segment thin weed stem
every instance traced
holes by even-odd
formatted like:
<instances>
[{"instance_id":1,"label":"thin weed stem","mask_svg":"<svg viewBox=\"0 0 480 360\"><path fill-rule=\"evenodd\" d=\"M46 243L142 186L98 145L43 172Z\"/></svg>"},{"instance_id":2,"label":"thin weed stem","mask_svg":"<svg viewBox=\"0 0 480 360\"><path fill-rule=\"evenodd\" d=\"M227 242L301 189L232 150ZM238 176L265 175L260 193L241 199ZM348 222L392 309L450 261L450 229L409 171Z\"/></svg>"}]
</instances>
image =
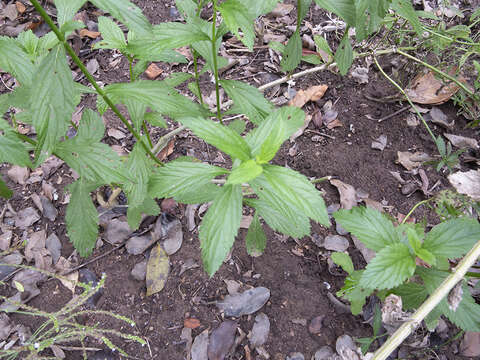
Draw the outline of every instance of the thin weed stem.
<instances>
[{"instance_id":1,"label":"thin weed stem","mask_svg":"<svg viewBox=\"0 0 480 360\"><path fill-rule=\"evenodd\" d=\"M221 110L219 85L218 66L217 56L216 43L216 28L217 6L217 1L213 0L213 8L212 31L212 36L211 40L212 46L212 52L214 69L215 85L216 94L217 112L217 116L219 121L223 124Z\"/></svg>"}]
</instances>

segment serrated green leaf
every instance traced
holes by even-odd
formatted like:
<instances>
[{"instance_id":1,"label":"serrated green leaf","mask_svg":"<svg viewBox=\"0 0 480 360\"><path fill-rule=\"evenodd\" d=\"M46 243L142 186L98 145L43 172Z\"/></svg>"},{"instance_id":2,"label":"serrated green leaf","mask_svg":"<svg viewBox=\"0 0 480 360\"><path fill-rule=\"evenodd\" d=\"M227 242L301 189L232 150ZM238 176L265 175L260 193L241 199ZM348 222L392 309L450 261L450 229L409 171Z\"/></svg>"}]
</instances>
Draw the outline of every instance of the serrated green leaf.
<instances>
[{"instance_id":1,"label":"serrated green leaf","mask_svg":"<svg viewBox=\"0 0 480 360\"><path fill-rule=\"evenodd\" d=\"M153 160L147 155L141 143L137 142L131 152L125 165L125 170L133 180L133 182L128 182L124 188L128 198L128 202L129 206L136 207L142 204L147 196L148 184L150 176L153 174L154 168Z\"/></svg>"},{"instance_id":2,"label":"serrated green leaf","mask_svg":"<svg viewBox=\"0 0 480 360\"><path fill-rule=\"evenodd\" d=\"M272 41L268 43L268 45L271 49L280 53L283 54L285 50L285 45L277 41Z\"/></svg>"},{"instance_id":3,"label":"serrated green leaf","mask_svg":"<svg viewBox=\"0 0 480 360\"><path fill-rule=\"evenodd\" d=\"M415 10L411 2L407 0L393 0L390 6L398 15L406 19L410 24L419 37L423 33L423 28L421 23Z\"/></svg>"},{"instance_id":4,"label":"serrated green leaf","mask_svg":"<svg viewBox=\"0 0 480 360\"><path fill-rule=\"evenodd\" d=\"M131 30L135 32L139 36L147 36L151 33L152 29L151 25L143 14L140 8L128 0L90 0L95 6L111 14L114 18L123 23Z\"/></svg>"},{"instance_id":5,"label":"serrated green leaf","mask_svg":"<svg viewBox=\"0 0 480 360\"><path fill-rule=\"evenodd\" d=\"M252 150L252 155L258 157L260 161L265 163L273 159L280 147L288 138L304 124L305 113L300 108L285 106L270 114L259 126L250 132L245 139Z\"/></svg>"},{"instance_id":6,"label":"serrated green leaf","mask_svg":"<svg viewBox=\"0 0 480 360\"><path fill-rule=\"evenodd\" d=\"M242 214L242 191L240 185L224 185L208 210L200 226L199 235L201 243L202 257L205 269L210 276L213 276L227 256L232 246L240 226Z\"/></svg>"},{"instance_id":7,"label":"serrated green leaf","mask_svg":"<svg viewBox=\"0 0 480 360\"><path fill-rule=\"evenodd\" d=\"M455 312L450 309L445 298L439 303L435 309L437 309L446 316L454 324L466 331L480 331L480 305L476 304L470 293L468 286L464 282L462 286L463 293L462 295L462 299ZM428 293L432 294L451 273L420 267L417 270L417 274L422 278L425 287Z\"/></svg>"},{"instance_id":8,"label":"serrated green leaf","mask_svg":"<svg viewBox=\"0 0 480 360\"><path fill-rule=\"evenodd\" d=\"M386 289L395 287L401 284L407 279L413 275L416 267L415 260L413 256L410 253L408 246L402 243L397 243L386 246L378 252L373 260L368 264L364 273L360 281L361 285L368 288Z\"/></svg>"},{"instance_id":9,"label":"serrated green leaf","mask_svg":"<svg viewBox=\"0 0 480 360\"><path fill-rule=\"evenodd\" d=\"M254 257L258 257L264 252L266 245L267 238L264 232L257 213L256 212L250 225L245 239L247 252L250 256Z\"/></svg>"},{"instance_id":10,"label":"serrated green leaf","mask_svg":"<svg viewBox=\"0 0 480 360\"><path fill-rule=\"evenodd\" d=\"M319 192L311 182L303 175L293 170L283 167L272 165L265 165L263 172L265 177L272 187L275 192L289 203L297 207L304 214L315 221L329 228L330 224L324 201Z\"/></svg>"},{"instance_id":11,"label":"serrated green leaf","mask_svg":"<svg viewBox=\"0 0 480 360\"><path fill-rule=\"evenodd\" d=\"M341 252L335 252L331 254L332 261L339 266L341 266L343 270L349 274L352 274L354 270L354 266L352 261L349 255L345 253Z\"/></svg>"},{"instance_id":12,"label":"serrated green leaf","mask_svg":"<svg viewBox=\"0 0 480 360\"><path fill-rule=\"evenodd\" d=\"M303 61L314 65L318 65L322 63L323 62L319 56L311 54L309 55L302 56L301 61Z\"/></svg>"},{"instance_id":13,"label":"serrated green leaf","mask_svg":"<svg viewBox=\"0 0 480 360\"><path fill-rule=\"evenodd\" d=\"M255 208L258 213L272 229L279 232L298 239L310 234L310 222L307 216L301 213L299 209L289 207L291 206L271 191L261 191L269 187L269 185L265 179L260 179L256 178L255 182L251 182L250 184L257 194L261 193L260 199L248 199L248 204Z\"/></svg>"},{"instance_id":14,"label":"serrated green leaf","mask_svg":"<svg viewBox=\"0 0 480 360\"><path fill-rule=\"evenodd\" d=\"M0 163L5 162L20 166L33 168L31 163L29 154L25 145L15 134L6 132L8 133L5 135L0 135Z\"/></svg>"},{"instance_id":15,"label":"serrated green leaf","mask_svg":"<svg viewBox=\"0 0 480 360\"><path fill-rule=\"evenodd\" d=\"M67 62L65 52L62 44L58 44L47 56L41 63L33 78L33 84L37 87L30 106L32 114L36 114L33 118L33 124L37 133L37 145L35 151L35 164L37 166L51 154L60 137L64 136L69 125L73 111L80 99L76 95L72 74Z\"/></svg>"},{"instance_id":16,"label":"serrated green leaf","mask_svg":"<svg viewBox=\"0 0 480 360\"><path fill-rule=\"evenodd\" d=\"M255 35L253 24L254 19L250 17L249 11L241 1L237 0L227 0L216 7L221 14L224 21L229 29L248 49L253 50ZM240 36L239 29L243 31L243 36Z\"/></svg>"},{"instance_id":17,"label":"serrated green leaf","mask_svg":"<svg viewBox=\"0 0 480 360\"><path fill-rule=\"evenodd\" d=\"M286 72L290 72L294 70L300 63L302 54L302 43L299 31L295 31L289 40L282 54L282 59L280 64L283 71Z\"/></svg>"},{"instance_id":18,"label":"serrated green leaf","mask_svg":"<svg viewBox=\"0 0 480 360\"><path fill-rule=\"evenodd\" d=\"M33 63L29 60L25 53L19 45L13 38L5 37L0 37L0 52L3 56L0 56L0 67L1 69L10 73L23 85L28 85L32 83L32 80L35 70Z\"/></svg>"},{"instance_id":19,"label":"serrated green leaf","mask_svg":"<svg viewBox=\"0 0 480 360\"><path fill-rule=\"evenodd\" d=\"M170 74L161 82L163 83L167 86L173 88L178 86L192 78L193 78L193 75L188 73L180 72L175 72Z\"/></svg>"},{"instance_id":20,"label":"serrated green leaf","mask_svg":"<svg viewBox=\"0 0 480 360\"><path fill-rule=\"evenodd\" d=\"M314 35L314 41L317 48L318 49L322 50L327 53L330 57L330 59L333 59L333 53L326 39L322 36L318 35Z\"/></svg>"},{"instance_id":21,"label":"serrated green leaf","mask_svg":"<svg viewBox=\"0 0 480 360\"><path fill-rule=\"evenodd\" d=\"M184 196L189 194L196 193L200 196L204 193L204 189L211 185L216 186L211 184L211 180L217 176L222 175L228 172L226 169L202 163L186 161L176 160L168 163L164 166L156 170L149 180L148 192L151 197L157 198L174 197L177 201L182 202L180 199Z\"/></svg>"},{"instance_id":22,"label":"serrated green leaf","mask_svg":"<svg viewBox=\"0 0 480 360\"><path fill-rule=\"evenodd\" d=\"M466 218L456 218L441 223L432 228L432 230L427 234L422 247L437 257L440 256L451 258L457 258L462 256L469 251L480 238L480 223L474 219Z\"/></svg>"},{"instance_id":23,"label":"serrated green leaf","mask_svg":"<svg viewBox=\"0 0 480 360\"><path fill-rule=\"evenodd\" d=\"M146 197L143 202L143 203L137 206L133 206L129 205L127 212L127 220L129 227L133 230L138 229L142 219L142 214L154 216L158 215L161 211L158 205L155 200L149 197Z\"/></svg>"},{"instance_id":24,"label":"serrated green leaf","mask_svg":"<svg viewBox=\"0 0 480 360\"><path fill-rule=\"evenodd\" d=\"M245 131L246 127L246 123L244 120L240 119L236 119L234 120L228 124L228 127L240 135Z\"/></svg>"},{"instance_id":25,"label":"serrated green leaf","mask_svg":"<svg viewBox=\"0 0 480 360\"><path fill-rule=\"evenodd\" d=\"M242 137L229 128L220 124L204 118L183 118L179 120L179 122L191 129L196 135L210 144L232 157L245 161L251 158L250 148Z\"/></svg>"},{"instance_id":26,"label":"serrated green leaf","mask_svg":"<svg viewBox=\"0 0 480 360\"><path fill-rule=\"evenodd\" d=\"M372 293L374 289L365 288L360 285L360 280L364 272L363 270L359 271L355 271L346 278L344 285L335 295L343 297L350 302L351 311L354 316L360 314L368 296Z\"/></svg>"},{"instance_id":27,"label":"serrated green leaf","mask_svg":"<svg viewBox=\"0 0 480 360\"><path fill-rule=\"evenodd\" d=\"M84 28L85 26L84 22L71 20L69 22L68 20L65 24L64 23L60 29L60 32L64 34L66 37L70 35L73 31Z\"/></svg>"},{"instance_id":28,"label":"serrated green leaf","mask_svg":"<svg viewBox=\"0 0 480 360\"><path fill-rule=\"evenodd\" d=\"M340 75L346 75L349 69L353 62L353 50L348 37L348 31L347 31L339 45L335 54L335 61L340 71Z\"/></svg>"},{"instance_id":29,"label":"serrated green leaf","mask_svg":"<svg viewBox=\"0 0 480 360\"><path fill-rule=\"evenodd\" d=\"M90 255L95 246L98 234L98 213L89 194L95 187L87 183L84 179L80 178L68 187L71 194L70 202L68 204L65 217L68 235L75 248L83 258Z\"/></svg>"},{"instance_id":30,"label":"serrated green leaf","mask_svg":"<svg viewBox=\"0 0 480 360\"><path fill-rule=\"evenodd\" d=\"M402 298L403 308L409 310L413 309L417 309L424 301L428 295L428 293L424 286L420 284L412 282L410 282L401 285L391 291Z\"/></svg>"},{"instance_id":31,"label":"serrated green leaf","mask_svg":"<svg viewBox=\"0 0 480 360\"><path fill-rule=\"evenodd\" d=\"M147 60L138 60L133 67L133 77L131 80L131 81L135 81L147 68L149 64L149 61Z\"/></svg>"},{"instance_id":32,"label":"serrated green leaf","mask_svg":"<svg viewBox=\"0 0 480 360\"><path fill-rule=\"evenodd\" d=\"M167 128L167 124L165 119L164 119L162 115L157 112L147 112L146 114L145 112L144 120L150 124L150 125L158 127Z\"/></svg>"},{"instance_id":33,"label":"serrated green leaf","mask_svg":"<svg viewBox=\"0 0 480 360\"><path fill-rule=\"evenodd\" d=\"M297 28L300 28L302 20L304 19L309 10L312 0L301 0L297 1Z\"/></svg>"},{"instance_id":34,"label":"serrated green leaf","mask_svg":"<svg viewBox=\"0 0 480 360\"><path fill-rule=\"evenodd\" d=\"M60 143L55 148L55 153L80 175L86 180L92 182L100 182L108 184L115 182L118 183L127 183L132 180L124 174L125 170L119 156L108 145L99 142L99 137L103 136L104 128L103 122L99 116L90 109L84 111L77 136Z\"/></svg>"},{"instance_id":35,"label":"serrated green leaf","mask_svg":"<svg viewBox=\"0 0 480 360\"><path fill-rule=\"evenodd\" d=\"M6 199L8 199L12 197L13 193L14 192L10 189L8 187L1 177L0 178L0 197Z\"/></svg>"},{"instance_id":36,"label":"serrated green leaf","mask_svg":"<svg viewBox=\"0 0 480 360\"><path fill-rule=\"evenodd\" d=\"M427 263L433 266L436 266L436 259L434 255L427 250L423 248L421 248L415 252L418 257Z\"/></svg>"},{"instance_id":37,"label":"serrated green leaf","mask_svg":"<svg viewBox=\"0 0 480 360\"><path fill-rule=\"evenodd\" d=\"M251 159L244 162L239 166L232 170L231 174L228 176L226 184L232 185L245 183L253 179L262 173L263 169L262 166L258 165L255 160Z\"/></svg>"},{"instance_id":38,"label":"serrated green leaf","mask_svg":"<svg viewBox=\"0 0 480 360\"><path fill-rule=\"evenodd\" d=\"M243 0L242 2L244 5L248 10L252 19L255 19L261 15L266 14L272 11L280 0L264 0L260 1L254 0Z\"/></svg>"},{"instance_id":39,"label":"serrated green leaf","mask_svg":"<svg viewBox=\"0 0 480 360\"><path fill-rule=\"evenodd\" d=\"M102 36L103 40L95 43L94 48L113 49L117 49L123 51L127 47L127 43L123 32L119 26L111 19L104 16L98 17L98 28Z\"/></svg>"},{"instance_id":40,"label":"serrated green leaf","mask_svg":"<svg viewBox=\"0 0 480 360\"><path fill-rule=\"evenodd\" d=\"M350 26L355 26L356 16L355 0L315 0L318 6L319 6L330 12L333 12L347 22Z\"/></svg>"},{"instance_id":41,"label":"serrated green leaf","mask_svg":"<svg viewBox=\"0 0 480 360\"><path fill-rule=\"evenodd\" d=\"M255 124L260 124L274 109L274 105L264 98L264 94L254 87L244 82L232 80L221 80L220 84L229 96L234 102L234 107L227 112L230 114L244 114Z\"/></svg>"},{"instance_id":42,"label":"serrated green leaf","mask_svg":"<svg viewBox=\"0 0 480 360\"><path fill-rule=\"evenodd\" d=\"M210 113L198 104L193 102L188 98L180 94L174 89L161 81L139 80L131 83L119 83L106 86L104 90L114 103L125 103L129 101L138 102L147 105L152 109L160 113L171 117L175 119L183 117L194 116L208 116Z\"/></svg>"},{"instance_id":43,"label":"serrated green leaf","mask_svg":"<svg viewBox=\"0 0 480 360\"><path fill-rule=\"evenodd\" d=\"M176 7L181 14L187 19L192 18L196 16L197 5L194 1L190 0L175 0L176 6Z\"/></svg>"},{"instance_id":44,"label":"serrated green leaf","mask_svg":"<svg viewBox=\"0 0 480 360\"><path fill-rule=\"evenodd\" d=\"M363 242L367 248L371 249L377 252L389 245L401 242L398 233L391 222L385 215L374 209L365 207L355 207L350 210L340 210L334 213L333 215L336 221L345 229L350 232Z\"/></svg>"},{"instance_id":45,"label":"serrated green leaf","mask_svg":"<svg viewBox=\"0 0 480 360\"><path fill-rule=\"evenodd\" d=\"M60 27L67 22L73 19L74 16L87 0L55 0L55 6L57 9L57 22Z\"/></svg>"},{"instance_id":46,"label":"serrated green leaf","mask_svg":"<svg viewBox=\"0 0 480 360\"><path fill-rule=\"evenodd\" d=\"M125 104L128 110L132 124L133 124L136 131L138 132L142 126L146 112L148 106L142 103L130 100L125 100Z\"/></svg>"},{"instance_id":47,"label":"serrated green leaf","mask_svg":"<svg viewBox=\"0 0 480 360\"><path fill-rule=\"evenodd\" d=\"M422 245L422 243L418 233L412 228L410 227L408 227L406 231L407 233L407 237L410 245L415 253L416 253L421 249Z\"/></svg>"}]
</instances>

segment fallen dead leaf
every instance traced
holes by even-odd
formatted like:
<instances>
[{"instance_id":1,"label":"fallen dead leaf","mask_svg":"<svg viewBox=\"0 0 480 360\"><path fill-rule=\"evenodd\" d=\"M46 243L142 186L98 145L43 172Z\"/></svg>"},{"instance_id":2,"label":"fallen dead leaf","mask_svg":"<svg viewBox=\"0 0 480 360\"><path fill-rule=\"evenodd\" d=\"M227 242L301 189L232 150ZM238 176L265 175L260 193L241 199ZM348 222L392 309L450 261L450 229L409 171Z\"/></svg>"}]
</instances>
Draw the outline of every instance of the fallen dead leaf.
<instances>
[{"instance_id":1,"label":"fallen dead leaf","mask_svg":"<svg viewBox=\"0 0 480 360\"><path fill-rule=\"evenodd\" d=\"M338 118L328 123L327 127L328 129L332 129L338 127L342 127L343 125L343 124Z\"/></svg>"},{"instance_id":2,"label":"fallen dead leaf","mask_svg":"<svg viewBox=\"0 0 480 360\"><path fill-rule=\"evenodd\" d=\"M409 98L414 102L422 104L430 104L435 105L444 103L450 99L459 89L459 86L453 82L445 83L432 72L430 71L425 74L420 74L414 79L412 83L405 91ZM459 77L458 80L464 82L466 81L463 77Z\"/></svg>"},{"instance_id":3,"label":"fallen dead leaf","mask_svg":"<svg viewBox=\"0 0 480 360\"><path fill-rule=\"evenodd\" d=\"M63 286L64 286L68 289L73 293L75 292L75 289L78 283L79 275L79 271L75 271L63 276L60 280Z\"/></svg>"},{"instance_id":4,"label":"fallen dead leaf","mask_svg":"<svg viewBox=\"0 0 480 360\"><path fill-rule=\"evenodd\" d=\"M476 357L480 356L480 332L475 332L467 331L464 335L463 339L460 345L460 355L468 357Z\"/></svg>"},{"instance_id":5,"label":"fallen dead leaf","mask_svg":"<svg viewBox=\"0 0 480 360\"><path fill-rule=\"evenodd\" d=\"M241 221L240 228L248 229L249 228L251 223L253 219L254 218L250 215L243 215Z\"/></svg>"},{"instance_id":6,"label":"fallen dead leaf","mask_svg":"<svg viewBox=\"0 0 480 360\"><path fill-rule=\"evenodd\" d=\"M437 107L432 107L432 108L429 113L430 119L433 123L444 127L448 129L454 128L453 127L456 121L452 120L449 124L447 115L440 109Z\"/></svg>"},{"instance_id":7,"label":"fallen dead leaf","mask_svg":"<svg viewBox=\"0 0 480 360\"><path fill-rule=\"evenodd\" d=\"M328 85L315 85L317 86L312 86L305 90L302 89L298 91L294 98L289 102L289 106L295 106L301 108L309 101L317 101L323 97L328 88Z\"/></svg>"},{"instance_id":8,"label":"fallen dead leaf","mask_svg":"<svg viewBox=\"0 0 480 360\"><path fill-rule=\"evenodd\" d=\"M359 67L356 67L352 70L351 75L355 80L357 83L362 84L366 84L369 82L368 73L368 69L369 68L357 66Z\"/></svg>"},{"instance_id":9,"label":"fallen dead leaf","mask_svg":"<svg viewBox=\"0 0 480 360\"><path fill-rule=\"evenodd\" d=\"M15 6L16 4L17 11L21 14L22 14L26 11L26 7L25 6L22 2L18 1L16 1Z\"/></svg>"},{"instance_id":10,"label":"fallen dead leaf","mask_svg":"<svg viewBox=\"0 0 480 360\"><path fill-rule=\"evenodd\" d=\"M146 295L149 296L161 291L164 287L166 283L169 272L170 265L168 257L166 253L162 248L160 244L157 244L151 251L147 266L146 281L147 291Z\"/></svg>"},{"instance_id":11,"label":"fallen dead leaf","mask_svg":"<svg viewBox=\"0 0 480 360\"><path fill-rule=\"evenodd\" d=\"M385 149L387 142L387 136L382 134L378 138L373 141L372 142L371 147L372 149L376 149L382 151Z\"/></svg>"},{"instance_id":12,"label":"fallen dead leaf","mask_svg":"<svg viewBox=\"0 0 480 360\"><path fill-rule=\"evenodd\" d=\"M208 347L208 360L224 360L228 354L234 343L236 328L237 330L237 322L230 320L226 320L219 325L216 329L212 331L209 342Z\"/></svg>"},{"instance_id":13,"label":"fallen dead leaf","mask_svg":"<svg viewBox=\"0 0 480 360\"><path fill-rule=\"evenodd\" d=\"M478 201L480 200L480 170L471 170L467 172L459 172L449 175L448 178L449 181L460 194L465 194L471 197L473 200Z\"/></svg>"},{"instance_id":14,"label":"fallen dead leaf","mask_svg":"<svg viewBox=\"0 0 480 360\"><path fill-rule=\"evenodd\" d=\"M194 329L200 326L201 324L199 320L195 318L188 318L184 320L184 327L192 329Z\"/></svg>"},{"instance_id":15,"label":"fallen dead leaf","mask_svg":"<svg viewBox=\"0 0 480 360\"><path fill-rule=\"evenodd\" d=\"M355 188L351 185L345 183L337 179L330 179L330 183L337 188L340 194L340 198L341 208L348 210L356 206L357 202L356 192Z\"/></svg>"},{"instance_id":16,"label":"fallen dead leaf","mask_svg":"<svg viewBox=\"0 0 480 360\"><path fill-rule=\"evenodd\" d=\"M191 354L191 359L194 360L208 360L207 349L208 349L209 337L209 330L207 329L203 331L203 332L196 336L192 345Z\"/></svg>"},{"instance_id":17,"label":"fallen dead leaf","mask_svg":"<svg viewBox=\"0 0 480 360\"><path fill-rule=\"evenodd\" d=\"M82 28L79 32L80 37L88 37L92 39L95 39L101 35L100 32L92 31L89 30L85 28L83 30Z\"/></svg>"},{"instance_id":18,"label":"fallen dead leaf","mask_svg":"<svg viewBox=\"0 0 480 360\"><path fill-rule=\"evenodd\" d=\"M30 235L27 241L25 248L25 257L27 261L28 262L32 261L35 257L35 253L38 252L46 247L46 235L45 230L41 230Z\"/></svg>"},{"instance_id":19,"label":"fallen dead leaf","mask_svg":"<svg viewBox=\"0 0 480 360\"><path fill-rule=\"evenodd\" d=\"M2 14L4 18L5 17L12 21L14 21L17 19L18 15L18 10L16 5L14 4L10 4L4 7Z\"/></svg>"},{"instance_id":20,"label":"fallen dead leaf","mask_svg":"<svg viewBox=\"0 0 480 360\"><path fill-rule=\"evenodd\" d=\"M270 14L271 15L275 17L280 17L288 15L295 7L294 5L290 4L278 3L276 7L274 8Z\"/></svg>"},{"instance_id":21,"label":"fallen dead leaf","mask_svg":"<svg viewBox=\"0 0 480 360\"><path fill-rule=\"evenodd\" d=\"M107 131L108 136L112 137L118 140L120 140L126 137L125 133L118 129L114 128L109 128Z\"/></svg>"},{"instance_id":22,"label":"fallen dead leaf","mask_svg":"<svg viewBox=\"0 0 480 360\"><path fill-rule=\"evenodd\" d=\"M460 148L470 148L477 149L479 148L478 141L472 138L465 137L457 135L444 133L446 134L443 135L451 142L453 146Z\"/></svg>"},{"instance_id":23,"label":"fallen dead leaf","mask_svg":"<svg viewBox=\"0 0 480 360\"><path fill-rule=\"evenodd\" d=\"M10 179L16 183L21 184L19 185L24 185L29 176L30 172L30 170L26 167L22 167L15 165L8 170L7 174Z\"/></svg>"},{"instance_id":24,"label":"fallen dead leaf","mask_svg":"<svg viewBox=\"0 0 480 360\"><path fill-rule=\"evenodd\" d=\"M146 76L150 79L152 80L156 79L159 75L163 73L163 70L154 63L151 63L145 71Z\"/></svg>"},{"instance_id":25,"label":"fallen dead leaf","mask_svg":"<svg viewBox=\"0 0 480 360\"><path fill-rule=\"evenodd\" d=\"M408 170L410 171L422 165L422 163L428 161L433 160L428 155L422 152L416 152L414 153L397 151L397 162L399 163Z\"/></svg>"},{"instance_id":26,"label":"fallen dead leaf","mask_svg":"<svg viewBox=\"0 0 480 360\"><path fill-rule=\"evenodd\" d=\"M171 139L167 145L158 153L157 158L161 161L165 160L169 155L173 153L175 143L175 139Z\"/></svg>"}]
</instances>

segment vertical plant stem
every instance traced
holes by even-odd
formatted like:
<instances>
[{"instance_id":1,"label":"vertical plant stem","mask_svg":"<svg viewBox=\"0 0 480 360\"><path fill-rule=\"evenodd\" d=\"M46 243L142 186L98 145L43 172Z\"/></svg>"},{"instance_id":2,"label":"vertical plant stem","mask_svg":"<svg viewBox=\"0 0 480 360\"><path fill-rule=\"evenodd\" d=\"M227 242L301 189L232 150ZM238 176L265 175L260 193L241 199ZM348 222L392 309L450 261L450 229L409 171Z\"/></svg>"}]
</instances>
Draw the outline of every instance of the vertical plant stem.
<instances>
[{"instance_id":1,"label":"vertical plant stem","mask_svg":"<svg viewBox=\"0 0 480 360\"><path fill-rule=\"evenodd\" d=\"M219 88L218 65L217 57L216 42L216 7L217 1L213 0L213 8L212 31L212 40L211 38L212 46L212 52L214 69L215 85L216 92L217 114L218 120L223 124L221 112L220 95Z\"/></svg>"},{"instance_id":2,"label":"vertical plant stem","mask_svg":"<svg viewBox=\"0 0 480 360\"><path fill-rule=\"evenodd\" d=\"M147 139L148 143L151 149L152 147L153 149L153 144L149 133L147 128L145 120L142 123L142 127Z\"/></svg>"},{"instance_id":3,"label":"vertical plant stem","mask_svg":"<svg viewBox=\"0 0 480 360\"><path fill-rule=\"evenodd\" d=\"M462 281L469 268L475 263L480 256L480 240L475 245L465 256L457 266L455 271L444 280L441 284L406 322L383 344L381 348L376 351L372 360L383 360L387 358L420 324L423 320L442 300L460 280Z\"/></svg>"},{"instance_id":4,"label":"vertical plant stem","mask_svg":"<svg viewBox=\"0 0 480 360\"><path fill-rule=\"evenodd\" d=\"M429 202L432 199L425 199L427 200L423 200L414 205L414 206L404 218L401 223L402 224L404 224L406 221L418 207L424 204Z\"/></svg>"},{"instance_id":5,"label":"vertical plant stem","mask_svg":"<svg viewBox=\"0 0 480 360\"><path fill-rule=\"evenodd\" d=\"M200 102L203 106L203 99L201 91L200 84L198 68L198 55L193 46L190 46L193 57L194 69L195 81L197 88Z\"/></svg>"},{"instance_id":6,"label":"vertical plant stem","mask_svg":"<svg viewBox=\"0 0 480 360\"><path fill-rule=\"evenodd\" d=\"M43 19L52 30L63 45L68 54L71 56L72 60L79 68L96 91L103 98L107 104L123 123L136 139L136 140L140 142L148 155L159 165L163 166L163 162L154 156L149 147L142 139L138 132L134 129L125 117L121 113L105 92L97 83L93 77L68 43L64 35L60 31L51 18L37 0L30 0L31 3Z\"/></svg>"}]
</instances>

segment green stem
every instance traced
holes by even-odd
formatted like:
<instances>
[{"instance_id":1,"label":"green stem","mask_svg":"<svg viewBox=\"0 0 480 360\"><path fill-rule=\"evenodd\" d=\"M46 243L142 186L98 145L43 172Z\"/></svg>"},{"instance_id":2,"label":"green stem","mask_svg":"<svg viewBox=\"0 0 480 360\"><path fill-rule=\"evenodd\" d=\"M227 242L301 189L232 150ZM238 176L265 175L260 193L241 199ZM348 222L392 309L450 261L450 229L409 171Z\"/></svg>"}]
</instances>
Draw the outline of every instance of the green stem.
<instances>
[{"instance_id":1,"label":"green stem","mask_svg":"<svg viewBox=\"0 0 480 360\"><path fill-rule=\"evenodd\" d=\"M423 30L437 36L450 41L465 45L474 46L478 46L479 44L472 42L461 41L451 37L438 33L426 27L423 27Z\"/></svg>"},{"instance_id":2,"label":"green stem","mask_svg":"<svg viewBox=\"0 0 480 360\"><path fill-rule=\"evenodd\" d=\"M212 52L214 69L215 85L216 92L217 114L218 120L223 124L221 112L220 96L219 87L218 64L217 58L216 43L216 18L217 16L216 11L217 11L216 7L217 1L213 0L213 8L212 31L212 37L211 41L212 45Z\"/></svg>"},{"instance_id":3,"label":"green stem","mask_svg":"<svg viewBox=\"0 0 480 360\"><path fill-rule=\"evenodd\" d=\"M404 224L406 221L418 207L424 204L429 202L432 199L427 199L422 201L421 201L416 204L415 205L409 212L402 221L401 224Z\"/></svg>"},{"instance_id":4,"label":"green stem","mask_svg":"<svg viewBox=\"0 0 480 360\"><path fill-rule=\"evenodd\" d=\"M130 82L131 82L135 81L133 71L133 60L131 56L126 57L128 58L129 66L129 70Z\"/></svg>"},{"instance_id":5,"label":"green stem","mask_svg":"<svg viewBox=\"0 0 480 360\"><path fill-rule=\"evenodd\" d=\"M193 57L194 69L195 81L197 88L200 102L203 106L203 99L200 86L200 82L198 68L198 55L194 48L192 47L191 46L191 50Z\"/></svg>"},{"instance_id":6,"label":"green stem","mask_svg":"<svg viewBox=\"0 0 480 360\"><path fill-rule=\"evenodd\" d=\"M142 123L142 127L145 134L147 138L148 143L151 149L152 147L153 149L153 144L149 133L147 128L146 123L144 120Z\"/></svg>"},{"instance_id":7,"label":"green stem","mask_svg":"<svg viewBox=\"0 0 480 360\"><path fill-rule=\"evenodd\" d=\"M475 278L480 278L480 273L472 272L468 272L464 275Z\"/></svg>"},{"instance_id":8,"label":"green stem","mask_svg":"<svg viewBox=\"0 0 480 360\"><path fill-rule=\"evenodd\" d=\"M432 138L436 145L436 138L435 136L428 125L423 117L406 93L400 85L395 82L392 78L388 76L378 62L375 55L373 57L375 63L385 78L386 78L403 94L412 108L414 109L426 128L429 134Z\"/></svg>"},{"instance_id":9,"label":"green stem","mask_svg":"<svg viewBox=\"0 0 480 360\"><path fill-rule=\"evenodd\" d=\"M64 47L67 52L71 57L73 61L79 68L98 93L104 100L112 110L119 118L133 135L141 144L149 156L159 165L163 166L163 163L155 157L146 143L142 139L138 132L131 126L127 119L123 116L115 105L110 99L105 92L97 83L93 77L68 43L65 38L65 37L60 31L51 18L39 3L38 0L29 0L49 27L50 27Z\"/></svg>"},{"instance_id":10,"label":"green stem","mask_svg":"<svg viewBox=\"0 0 480 360\"><path fill-rule=\"evenodd\" d=\"M463 83L454 77L446 73L427 63L403 51L399 49L396 49L396 53L400 54L414 61L419 63L428 68L434 72L452 81L460 87L471 96L475 96L475 92L474 92L470 89Z\"/></svg>"},{"instance_id":11,"label":"green stem","mask_svg":"<svg viewBox=\"0 0 480 360\"><path fill-rule=\"evenodd\" d=\"M330 176L326 176L324 177L323 177L311 180L311 183L314 184L326 181L328 181L334 177Z\"/></svg>"}]
</instances>

